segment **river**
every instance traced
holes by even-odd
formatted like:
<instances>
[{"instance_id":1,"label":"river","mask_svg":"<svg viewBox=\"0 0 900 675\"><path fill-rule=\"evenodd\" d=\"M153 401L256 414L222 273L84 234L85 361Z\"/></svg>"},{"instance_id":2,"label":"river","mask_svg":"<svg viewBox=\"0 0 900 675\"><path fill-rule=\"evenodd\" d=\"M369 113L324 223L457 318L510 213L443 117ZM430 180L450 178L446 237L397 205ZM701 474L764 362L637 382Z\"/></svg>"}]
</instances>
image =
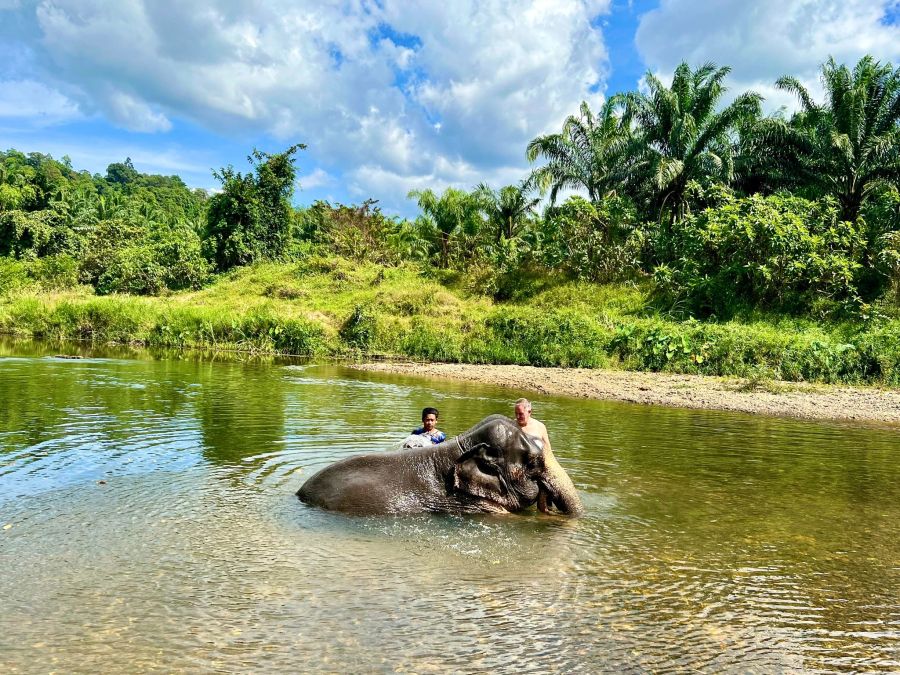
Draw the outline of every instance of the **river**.
<instances>
[{"instance_id":1,"label":"river","mask_svg":"<svg viewBox=\"0 0 900 675\"><path fill-rule=\"evenodd\" d=\"M0 365L0 672L254 671L401 672L887 672L900 670L900 432L896 428L804 421L541 396L533 397L535 417L547 423L557 456L576 484L588 513L576 520L537 514L352 518L307 507L293 496L306 477L333 461L351 454L389 449L413 428L426 404L440 408L439 428L454 435L492 412L512 413L512 401L525 392L451 381L432 381L273 359L203 359L192 355L94 352L79 360L53 359L53 347L2 342Z\"/></svg>"}]
</instances>

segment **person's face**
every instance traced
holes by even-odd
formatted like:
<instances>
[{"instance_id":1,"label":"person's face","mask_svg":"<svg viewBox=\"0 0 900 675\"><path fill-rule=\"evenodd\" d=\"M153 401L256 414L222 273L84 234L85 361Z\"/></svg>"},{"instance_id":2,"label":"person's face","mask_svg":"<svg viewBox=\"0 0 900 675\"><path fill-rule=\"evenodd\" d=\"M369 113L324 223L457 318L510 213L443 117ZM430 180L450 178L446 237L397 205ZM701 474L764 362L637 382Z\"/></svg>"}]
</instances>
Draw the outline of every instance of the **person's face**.
<instances>
[{"instance_id":1,"label":"person's face","mask_svg":"<svg viewBox=\"0 0 900 675\"><path fill-rule=\"evenodd\" d=\"M425 415L422 419L423 427L425 431L429 432L435 429L437 417L434 413Z\"/></svg>"},{"instance_id":2,"label":"person's face","mask_svg":"<svg viewBox=\"0 0 900 675\"><path fill-rule=\"evenodd\" d=\"M519 426L523 427L527 425L530 418L531 414L530 410L523 404L519 404L515 406L515 414L516 420Z\"/></svg>"}]
</instances>

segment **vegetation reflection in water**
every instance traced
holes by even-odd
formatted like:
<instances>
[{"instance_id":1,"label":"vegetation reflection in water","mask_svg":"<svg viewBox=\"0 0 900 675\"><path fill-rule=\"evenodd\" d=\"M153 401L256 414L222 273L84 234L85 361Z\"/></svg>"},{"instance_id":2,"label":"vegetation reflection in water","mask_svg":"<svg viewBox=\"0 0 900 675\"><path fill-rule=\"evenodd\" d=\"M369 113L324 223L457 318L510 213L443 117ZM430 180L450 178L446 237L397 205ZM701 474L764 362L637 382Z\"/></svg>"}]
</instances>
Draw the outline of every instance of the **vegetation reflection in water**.
<instances>
[{"instance_id":1,"label":"vegetation reflection in water","mask_svg":"<svg viewBox=\"0 0 900 675\"><path fill-rule=\"evenodd\" d=\"M583 495L588 515L576 521L528 514L506 517L349 518L304 507L292 495L307 475L342 456L390 447L413 427L423 404L441 409L441 428L455 434L491 412L508 412L518 392L468 384L357 373L341 367L253 361L158 360L106 354L80 360L53 359L53 348L0 344L0 623L0 669L5 671L187 669L300 670L537 670L896 671L900 666L900 434L896 429L838 425L556 398L536 400L536 415L548 423L557 453Z\"/></svg>"}]
</instances>

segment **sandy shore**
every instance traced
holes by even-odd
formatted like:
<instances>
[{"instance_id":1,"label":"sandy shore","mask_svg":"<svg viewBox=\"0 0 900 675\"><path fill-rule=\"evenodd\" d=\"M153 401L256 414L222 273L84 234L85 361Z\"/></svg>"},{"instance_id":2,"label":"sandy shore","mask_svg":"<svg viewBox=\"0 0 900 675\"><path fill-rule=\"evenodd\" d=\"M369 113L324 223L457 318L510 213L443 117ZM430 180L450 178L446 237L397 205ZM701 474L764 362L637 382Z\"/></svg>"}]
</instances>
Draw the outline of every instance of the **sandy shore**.
<instances>
[{"instance_id":1,"label":"sandy shore","mask_svg":"<svg viewBox=\"0 0 900 675\"><path fill-rule=\"evenodd\" d=\"M846 387L780 382L750 382L742 380L689 375L581 369L543 368L524 366L378 362L352 366L363 370L471 381L510 387L527 396L529 392L688 408L716 409L768 415L816 419L858 420L884 422L900 425L900 390L890 389Z\"/></svg>"}]
</instances>

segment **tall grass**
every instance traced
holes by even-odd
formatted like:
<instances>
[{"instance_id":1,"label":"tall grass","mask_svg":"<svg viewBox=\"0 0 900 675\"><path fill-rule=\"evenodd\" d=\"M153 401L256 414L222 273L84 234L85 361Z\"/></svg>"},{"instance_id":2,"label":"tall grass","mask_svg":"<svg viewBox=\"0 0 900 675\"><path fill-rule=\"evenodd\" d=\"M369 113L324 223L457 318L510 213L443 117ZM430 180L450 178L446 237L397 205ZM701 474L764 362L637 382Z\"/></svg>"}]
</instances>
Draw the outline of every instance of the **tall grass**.
<instances>
[{"instance_id":1,"label":"tall grass","mask_svg":"<svg viewBox=\"0 0 900 675\"><path fill-rule=\"evenodd\" d=\"M314 357L367 357L375 354L447 362L528 364L540 366L605 367L732 376L768 376L795 381L900 384L900 320L883 318L870 323L818 324L808 320L761 316L719 323L675 320L660 315L650 304L648 286L564 282L516 303L497 303L472 291L465 278L441 282L417 267L385 267L336 258L313 258L291 265L260 265L231 272L204 290L150 298L119 295L95 297L86 290L51 292L34 287L14 287L0 298L0 332L61 340L86 340L97 344L134 343L149 346L293 354Z\"/></svg>"}]
</instances>

